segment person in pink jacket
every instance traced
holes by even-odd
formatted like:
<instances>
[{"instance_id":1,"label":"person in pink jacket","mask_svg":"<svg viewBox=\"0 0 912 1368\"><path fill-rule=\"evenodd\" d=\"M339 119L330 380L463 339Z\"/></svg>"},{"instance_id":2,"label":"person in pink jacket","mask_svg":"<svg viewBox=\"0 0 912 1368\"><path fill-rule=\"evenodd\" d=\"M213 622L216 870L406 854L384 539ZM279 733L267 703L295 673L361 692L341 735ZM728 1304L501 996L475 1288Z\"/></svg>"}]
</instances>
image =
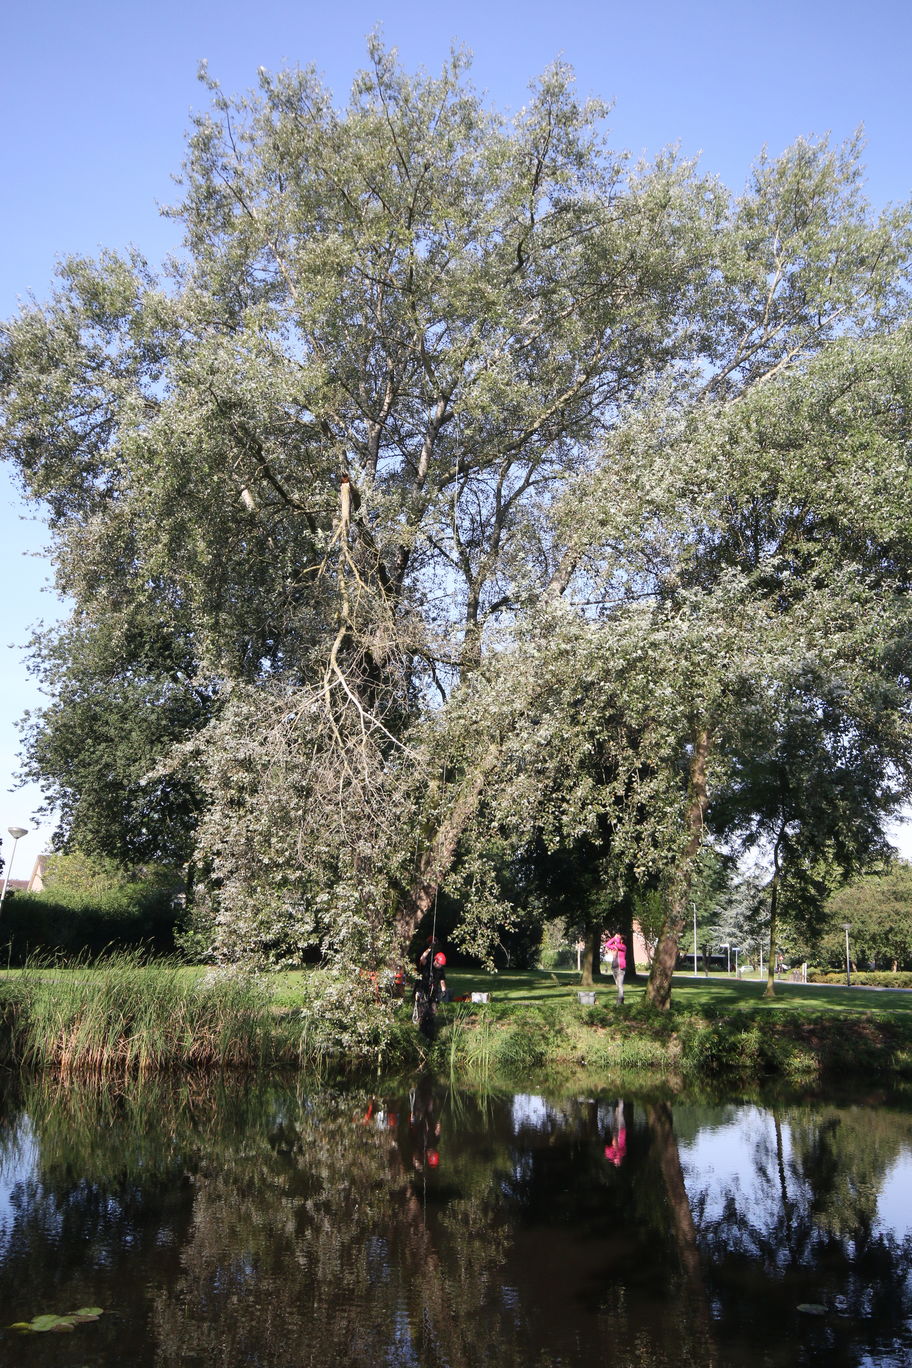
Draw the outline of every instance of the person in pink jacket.
<instances>
[{"instance_id":1,"label":"person in pink jacket","mask_svg":"<svg viewBox=\"0 0 912 1368\"><path fill-rule=\"evenodd\" d=\"M609 956L613 975L617 988L617 1003L624 1003L624 979L626 968L626 946L623 937L619 935L615 935L606 942L604 948Z\"/></svg>"}]
</instances>

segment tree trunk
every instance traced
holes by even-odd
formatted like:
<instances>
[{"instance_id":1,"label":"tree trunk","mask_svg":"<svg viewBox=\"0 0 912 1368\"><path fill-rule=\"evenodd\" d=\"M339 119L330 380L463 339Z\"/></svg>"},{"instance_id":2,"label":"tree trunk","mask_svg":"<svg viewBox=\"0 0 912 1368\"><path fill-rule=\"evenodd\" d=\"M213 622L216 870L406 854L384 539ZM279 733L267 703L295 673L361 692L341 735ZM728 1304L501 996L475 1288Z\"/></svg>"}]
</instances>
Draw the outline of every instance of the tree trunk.
<instances>
[{"instance_id":1,"label":"tree trunk","mask_svg":"<svg viewBox=\"0 0 912 1368\"><path fill-rule=\"evenodd\" d=\"M688 837L672 884L665 924L654 953L646 994L648 1002L663 1010L667 1010L670 1000L673 973L677 959L679 945L685 922L694 862L702 843L707 802L706 766L711 745L709 730L703 727L695 739L690 764L688 805L686 814Z\"/></svg>"},{"instance_id":2,"label":"tree trunk","mask_svg":"<svg viewBox=\"0 0 912 1368\"><path fill-rule=\"evenodd\" d=\"M765 999L775 997L776 934L777 930L778 900L778 875L774 875L771 891L770 910L769 945L767 963L767 980L764 995Z\"/></svg>"},{"instance_id":3,"label":"tree trunk","mask_svg":"<svg viewBox=\"0 0 912 1368\"><path fill-rule=\"evenodd\" d=\"M581 987L591 987L603 978L600 967L600 953L602 934L602 927L588 928L584 933L584 949L582 953L581 973L580 982Z\"/></svg>"},{"instance_id":4,"label":"tree trunk","mask_svg":"<svg viewBox=\"0 0 912 1368\"><path fill-rule=\"evenodd\" d=\"M780 854L784 831L784 827L779 833L773 849L774 870L770 888L770 912L769 945L767 965L767 982L764 994L765 999L775 997L776 942L780 875Z\"/></svg>"}]
</instances>

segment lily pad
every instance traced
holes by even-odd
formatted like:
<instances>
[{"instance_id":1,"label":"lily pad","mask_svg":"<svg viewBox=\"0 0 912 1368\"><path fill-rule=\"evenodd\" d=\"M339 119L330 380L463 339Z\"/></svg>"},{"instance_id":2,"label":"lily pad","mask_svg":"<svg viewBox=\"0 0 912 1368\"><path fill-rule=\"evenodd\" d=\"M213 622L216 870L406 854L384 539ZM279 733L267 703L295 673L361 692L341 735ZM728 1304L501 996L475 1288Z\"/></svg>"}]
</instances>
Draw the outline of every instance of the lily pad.
<instances>
[{"instance_id":1,"label":"lily pad","mask_svg":"<svg viewBox=\"0 0 912 1368\"><path fill-rule=\"evenodd\" d=\"M23 1332L42 1333L63 1333L72 1332L77 1324L85 1323L97 1320L103 1313L103 1308L95 1307L83 1307L76 1311L65 1315L45 1314L34 1317L31 1322L14 1322L9 1328Z\"/></svg>"},{"instance_id":2,"label":"lily pad","mask_svg":"<svg viewBox=\"0 0 912 1368\"><path fill-rule=\"evenodd\" d=\"M51 1314L45 1314L37 1316L33 1319L29 1326L30 1329L35 1332L46 1332L58 1328L64 1320L62 1316Z\"/></svg>"}]
</instances>

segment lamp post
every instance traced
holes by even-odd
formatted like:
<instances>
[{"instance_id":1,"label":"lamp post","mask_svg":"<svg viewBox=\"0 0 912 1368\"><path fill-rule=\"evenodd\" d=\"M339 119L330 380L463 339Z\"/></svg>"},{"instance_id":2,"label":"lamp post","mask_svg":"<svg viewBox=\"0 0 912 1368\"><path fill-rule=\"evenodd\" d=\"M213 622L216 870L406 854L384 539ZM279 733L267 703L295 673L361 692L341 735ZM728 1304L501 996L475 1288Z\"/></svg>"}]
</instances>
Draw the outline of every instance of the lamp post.
<instances>
[{"instance_id":1,"label":"lamp post","mask_svg":"<svg viewBox=\"0 0 912 1368\"><path fill-rule=\"evenodd\" d=\"M846 956L846 973L847 987L851 987L850 966L849 931L852 924L847 922L842 924L845 932Z\"/></svg>"},{"instance_id":2,"label":"lamp post","mask_svg":"<svg viewBox=\"0 0 912 1368\"><path fill-rule=\"evenodd\" d=\"M7 829L9 834L13 837L13 844L9 860L7 864L0 897L0 910L2 910L2 906L5 899L11 874L12 867L18 840L28 834L28 830L24 828L16 826L11 826Z\"/></svg>"}]
</instances>

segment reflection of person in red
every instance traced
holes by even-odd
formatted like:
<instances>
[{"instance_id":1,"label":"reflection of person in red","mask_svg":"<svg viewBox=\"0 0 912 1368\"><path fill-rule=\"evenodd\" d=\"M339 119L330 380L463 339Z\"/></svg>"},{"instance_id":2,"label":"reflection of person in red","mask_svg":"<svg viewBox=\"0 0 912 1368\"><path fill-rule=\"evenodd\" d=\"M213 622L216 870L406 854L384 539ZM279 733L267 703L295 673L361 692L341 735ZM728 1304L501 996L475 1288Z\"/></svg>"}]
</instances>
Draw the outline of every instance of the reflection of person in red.
<instances>
[{"instance_id":1,"label":"reflection of person in red","mask_svg":"<svg viewBox=\"0 0 912 1368\"><path fill-rule=\"evenodd\" d=\"M626 1148L627 1144L623 1102L618 1100L615 1110L612 1130L611 1143L605 1146L605 1157L618 1168L622 1164L626 1155Z\"/></svg>"},{"instance_id":2,"label":"reflection of person in red","mask_svg":"<svg viewBox=\"0 0 912 1368\"><path fill-rule=\"evenodd\" d=\"M371 1125L379 1130L389 1130L395 1132L398 1126L398 1116L396 1112L386 1110L383 1101L371 1098L363 1118L363 1123L366 1127Z\"/></svg>"},{"instance_id":3,"label":"reflection of person in red","mask_svg":"<svg viewBox=\"0 0 912 1368\"><path fill-rule=\"evenodd\" d=\"M624 939L621 935L616 935L605 942L604 949L610 959L613 976L617 987L617 1003L624 1003L624 979L626 968L626 947Z\"/></svg>"}]
</instances>

